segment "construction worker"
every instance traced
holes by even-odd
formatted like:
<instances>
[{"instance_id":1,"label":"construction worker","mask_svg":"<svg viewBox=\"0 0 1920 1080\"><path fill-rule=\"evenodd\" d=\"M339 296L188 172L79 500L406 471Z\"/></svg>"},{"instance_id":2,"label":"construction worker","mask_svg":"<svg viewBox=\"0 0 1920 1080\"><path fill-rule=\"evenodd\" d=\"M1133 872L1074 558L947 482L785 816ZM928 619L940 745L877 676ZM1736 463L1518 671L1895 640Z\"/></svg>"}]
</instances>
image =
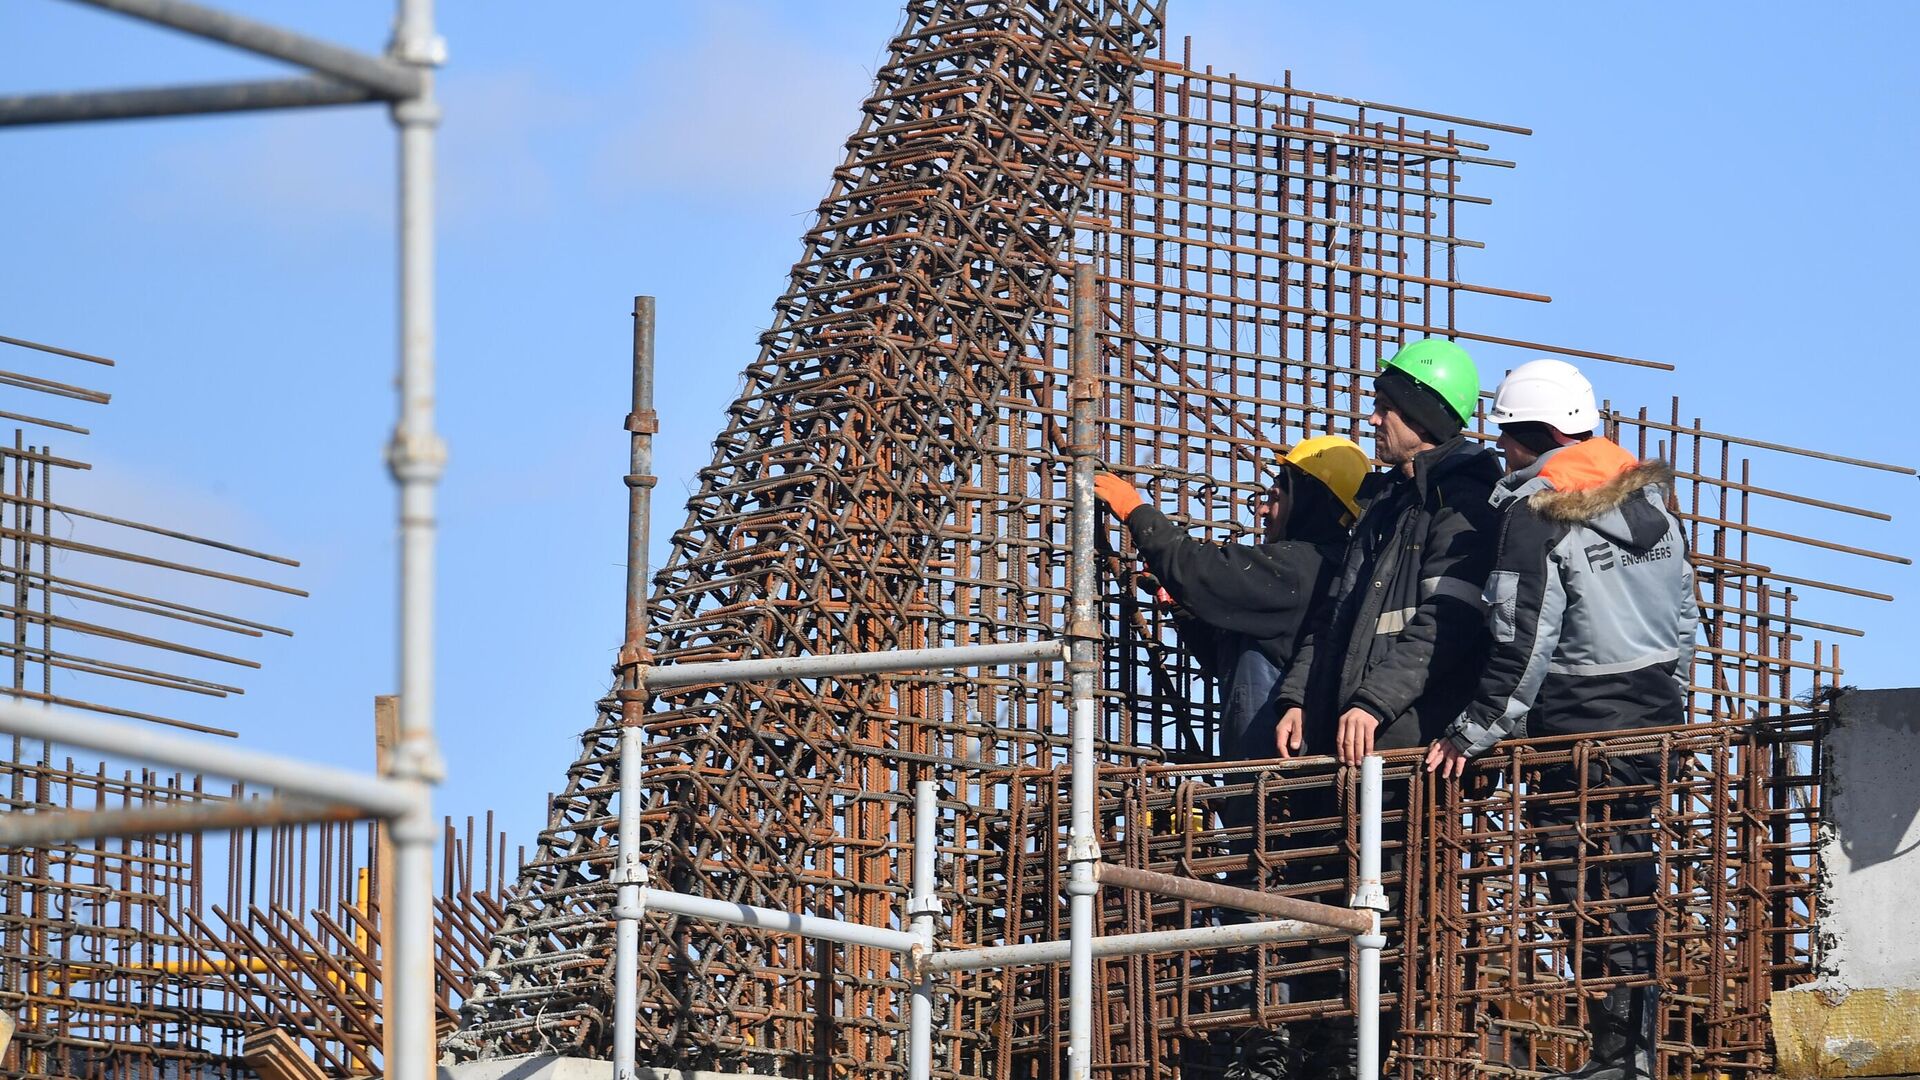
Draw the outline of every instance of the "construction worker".
<instances>
[{"instance_id":1,"label":"construction worker","mask_svg":"<svg viewBox=\"0 0 1920 1080\"><path fill-rule=\"evenodd\" d=\"M1305 746L1353 765L1376 749L1413 747L1432 741L1459 713L1474 688L1475 670L1486 649L1482 592L1492 555L1493 512L1486 501L1501 473L1493 455L1462 434L1479 398L1478 372L1465 350L1448 341L1428 338L1408 344L1394 355L1374 381L1375 405L1368 421L1375 431L1375 454L1391 471L1358 520L1324 617L1309 624L1279 690L1278 752L1287 757Z\"/></svg>"},{"instance_id":2,"label":"construction worker","mask_svg":"<svg viewBox=\"0 0 1920 1080\"><path fill-rule=\"evenodd\" d=\"M1510 734L1561 735L1677 725L1687 718L1697 606L1683 529L1667 507L1673 471L1662 461L1641 462L1609 440L1592 435L1600 420L1591 384L1572 364L1544 358L1517 367L1499 387L1490 416L1497 424L1509 474L1497 485L1493 502L1501 511L1499 554L1484 593L1494 645L1474 699L1427 754L1427 769L1458 777L1466 762ZM1652 857L1619 859L1622 854L1651 852L1650 795L1593 798L1605 788L1653 785L1660 767L1658 755L1593 754L1582 778L1568 765L1549 767L1530 786L1528 824L1539 834L1542 858L1561 865L1546 875L1556 906L1584 898L1613 901L1598 936L1608 939L1574 961L1590 976L1647 976L1654 972L1651 905L1618 902L1651 896L1655 869ZM1657 985L1619 985L1589 1005L1590 1060L1565 1076L1588 1080L1651 1080L1661 1014ZM1573 867L1583 843L1611 853L1583 883ZM1577 790L1584 779L1589 799L1539 798ZM1582 804L1601 820L1581 820Z\"/></svg>"},{"instance_id":3,"label":"construction worker","mask_svg":"<svg viewBox=\"0 0 1920 1080\"><path fill-rule=\"evenodd\" d=\"M1271 696L1310 608L1320 600L1345 547L1348 529L1358 515L1356 492L1371 466L1360 446L1342 436L1321 436L1302 441L1285 456L1272 484L1255 506L1263 534L1260 544L1216 544L1193 539L1145 501L1131 484L1110 472L1095 475L1095 495L1127 525L1136 547L1164 595L1176 605L1175 618L1196 659L1220 684L1223 704L1220 747L1224 758L1247 760L1273 757L1277 717Z\"/></svg>"},{"instance_id":4,"label":"construction worker","mask_svg":"<svg viewBox=\"0 0 1920 1080\"><path fill-rule=\"evenodd\" d=\"M1493 455L1463 435L1480 395L1477 370L1465 349L1441 339L1423 339L1400 348L1374 380L1375 404L1368 421L1374 430L1375 455L1390 471L1376 475L1328 602L1310 622L1277 694L1283 710L1277 733L1278 753L1334 754L1353 765L1377 749L1415 747L1436 738L1467 702L1487 646L1481 595L1492 556L1494 514L1487 500L1501 472ZM1344 1078L1357 1075L1359 1064L1351 1023L1305 1022L1294 1033L1300 1076ZM1346 861L1330 864L1302 861L1288 869L1305 880L1344 879ZM1336 995L1338 977L1300 988L1316 998ZM1330 817L1338 811L1329 805L1296 804L1306 817ZM1383 1033L1397 1029L1397 1011L1382 1018ZM1397 850L1386 862L1389 874L1398 870ZM1325 902L1346 904L1344 893Z\"/></svg>"},{"instance_id":5,"label":"construction worker","mask_svg":"<svg viewBox=\"0 0 1920 1080\"><path fill-rule=\"evenodd\" d=\"M1222 701L1220 748L1223 757L1236 760L1264 759L1275 755L1277 719L1273 693L1309 613L1322 602L1346 546L1349 528L1359 515L1357 492L1372 468L1364 451L1349 438L1327 435L1302 440L1286 454L1271 486L1255 504L1263 535L1259 544L1215 544L1192 538L1144 500L1133 486L1111 472L1095 475L1095 494L1125 523L1165 602L1173 604L1176 622L1193 655L1220 686ZM1283 1080L1296 1075L1288 1031L1284 1028L1238 1032L1224 1080ZM1257 809L1250 796L1227 800L1221 809L1224 826L1242 830L1253 823ZM1216 971L1245 972L1244 956L1222 956ZM1230 884L1259 888L1251 869L1228 876ZM1243 987L1233 994L1237 1007L1250 1007L1253 993ZM1221 917L1230 923L1240 918L1230 911Z\"/></svg>"}]
</instances>

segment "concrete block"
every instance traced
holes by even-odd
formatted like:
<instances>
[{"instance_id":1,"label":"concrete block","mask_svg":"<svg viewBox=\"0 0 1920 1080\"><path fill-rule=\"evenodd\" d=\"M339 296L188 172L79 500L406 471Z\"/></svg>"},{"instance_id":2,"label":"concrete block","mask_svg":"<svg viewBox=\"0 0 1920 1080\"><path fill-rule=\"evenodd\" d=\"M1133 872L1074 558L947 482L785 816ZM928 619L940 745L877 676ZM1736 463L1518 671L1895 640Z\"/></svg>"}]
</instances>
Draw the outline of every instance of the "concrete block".
<instances>
[{"instance_id":1,"label":"concrete block","mask_svg":"<svg viewBox=\"0 0 1920 1080\"><path fill-rule=\"evenodd\" d=\"M1836 985L1851 988L1920 989L1920 935L1915 934L1914 902L1920 895L1920 773L1920 689L1849 690L1834 700L1834 718L1826 742L1825 819L1821 843L1822 869L1820 923L1823 951L1821 975Z\"/></svg>"},{"instance_id":2,"label":"concrete block","mask_svg":"<svg viewBox=\"0 0 1920 1080\"><path fill-rule=\"evenodd\" d=\"M1920 689L1846 691L1832 702L1833 718L1826 740L1818 922L1820 938L1819 979L1811 984L1771 995L1770 1012L1779 1074L1786 1080L1833 1080L1857 1077L1894 1077L1920 1073L1920 935L1915 935L1914 903L1920 895L1920 727Z\"/></svg>"},{"instance_id":3,"label":"concrete block","mask_svg":"<svg viewBox=\"0 0 1920 1080\"><path fill-rule=\"evenodd\" d=\"M1833 990L1810 986L1772 994L1770 1013L1775 1036L1778 1073L1786 1080L1828 1080L1857 1077L1892 1077L1920 1072L1920 990L1890 989Z\"/></svg>"}]
</instances>

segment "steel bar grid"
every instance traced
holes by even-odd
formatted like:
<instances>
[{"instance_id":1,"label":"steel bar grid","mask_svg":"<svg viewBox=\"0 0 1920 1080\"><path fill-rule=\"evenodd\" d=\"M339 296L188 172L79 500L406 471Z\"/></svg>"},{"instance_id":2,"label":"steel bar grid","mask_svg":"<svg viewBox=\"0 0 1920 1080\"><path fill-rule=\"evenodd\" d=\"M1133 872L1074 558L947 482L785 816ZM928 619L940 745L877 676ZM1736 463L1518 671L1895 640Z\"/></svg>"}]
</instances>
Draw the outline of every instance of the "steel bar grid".
<instances>
[{"instance_id":1,"label":"steel bar grid","mask_svg":"<svg viewBox=\"0 0 1920 1080\"><path fill-rule=\"evenodd\" d=\"M1523 130L1212 73L1183 55L1143 55L1159 18L1148 6L912 2L736 402L649 601L648 654L661 665L965 645L1068 634L1069 271L1097 267L1103 455L1185 525L1221 541L1249 534L1247 507L1283 449L1313 433L1365 433L1369 374L1405 339L1440 333L1472 346L1488 376L1538 354L1659 369L1657 361L1515 339L1469 324L1462 313L1546 297L1461 275L1464 217L1488 203L1469 187L1474 171L1505 167L1492 143ZM982 947L1066 938L1064 805L1053 797L1068 748L1066 686L1036 665L976 674L851 677L795 685L672 689L649 704L642 835L652 882L676 891L903 930L913 843L893 826L917 778L941 779L942 946ZM1808 591L1886 600L1869 588L1788 573L1804 549L1904 561L1899 556L1763 523L1783 507L1824 521L1885 516L1756 480L1750 457L1795 455L1829 468L1910 470L1711 431L1671 402L1651 412L1609 406L1608 432L1631 451L1674 463L1706 619L1694 670L1696 719L1722 725L1792 714L1838 683L1838 650L1812 634L1854 632L1804 617ZM905 1073L907 976L893 955L653 917L642 932L639 1059L659 1065L825 1076ZM543 1050L604 1056L610 1043L613 796L620 701L607 698L583 741L450 1051L463 1060ZM1344 1013L1344 944L1261 947L1250 968L1191 953L1103 961L1093 1068L1137 1077L1219 1066L1218 1038L1245 1025ZM1124 829L1103 809L1108 859L1196 876L1251 873L1269 890L1346 903L1352 796L1325 764L1277 767L1194 788L1180 807L1143 806ZM1216 755L1218 702L1127 552L1102 528L1098 750L1117 800L1137 778ZM1734 909L1723 946L1705 951L1743 1008L1760 985L1799 977L1807 948L1805 831L1819 810L1809 741L1767 750L1729 744L1748 810L1696 839L1697 812L1668 814L1678 845L1714 850L1767 833L1766 904ZM1060 968L959 974L934 1017L934 1075L953 1078L1061 1077L1068 1002ZM1391 933L1491 925L1418 857L1444 836L1487 846L1461 858L1493 858L1528 841L1443 823L1438 798L1400 765L1388 843L1409 853ZM1206 910L1109 890L1101 903L1104 933L1186 928ZM1732 1021L1705 1020L1689 1061L1755 1062ZM1442 975L1436 1009L1504 993L1479 962ZM1485 1050L1405 1035L1400 1060L1428 1054L1483 1062ZM1216 802L1235 797L1289 809L1223 825ZM1390 953L1388 1004L1408 992Z\"/></svg>"},{"instance_id":2,"label":"steel bar grid","mask_svg":"<svg viewBox=\"0 0 1920 1080\"><path fill-rule=\"evenodd\" d=\"M269 1027L284 1030L331 1076L380 1072L380 1002L385 976L373 825L349 821L315 825L262 827L219 834L181 833L8 849L7 889L0 892L0 1005L20 1023L0 1070L5 1076L140 1080L182 1076L241 1079L255 1075L243 1059L247 1035ZM517 866L488 814L483 824L446 822L436 914L439 1009L449 1022L481 964ZM0 762L0 808L4 813L232 806L256 799L242 784L209 785L198 776L122 769L65 758L42 763Z\"/></svg>"},{"instance_id":3,"label":"steel bar grid","mask_svg":"<svg viewBox=\"0 0 1920 1080\"><path fill-rule=\"evenodd\" d=\"M1479 765L1464 784L1426 786L1424 829L1408 863L1425 867L1422 903L1407 929L1427 950L1404 974L1403 993L1416 1004L1403 1033L1401 1075L1452 1078L1573 1067L1586 1057L1581 1002L1623 980L1582 959L1584 950L1604 949L1619 929L1608 922L1636 909L1651 909L1654 968L1665 987L1660 1075L1762 1075L1771 1069L1767 1007L1770 993L1813 975L1819 718L1801 715L1741 725L1710 724L1654 735L1510 745ZM1643 845L1656 869L1650 902L1554 897L1547 878L1556 868L1584 878L1633 861ZM1546 813L1555 803L1582 809L1586 843ZM1535 786L1555 769L1576 772L1583 782L1569 793ZM1650 781L1639 788L1618 784L1623 759ZM1614 784L1595 783L1612 770Z\"/></svg>"},{"instance_id":4,"label":"steel bar grid","mask_svg":"<svg viewBox=\"0 0 1920 1080\"><path fill-rule=\"evenodd\" d=\"M245 693L230 673L262 666L242 653L248 641L291 632L244 615L187 604L176 598L196 583L212 586L221 606L270 594L304 597L305 591L261 576L251 567L298 568L298 561L185 530L108 513L56 492L55 475L90 470L89 463L28 442L24 428L15 430L11 448L0 448L0 655L10 670L3 692L16 699L230 736L230 731L121 704L132 687L155 699L154 691L218 700ZM22 390L94 406L110 401L104 392L25 372L5 372L0 383ZM111 367L114 361L81 352L5 336L0 345ZM63 421L8 412L0 416L79 436L87 430ZM33 740L12 739L11 761L37 760Z\"/></svg>"},{"instance_id":5,"label":"steel bar grid","mask_svg":"<svg viewBox=\"0 0 1920 1080\"><path fill-rule=\"evenodd\" d=\"M665 569L655 576L648 649L657 665L1057 638L1066 610L1065 497L1053 495L1054 469L1007 442L1042 436L997 404L1004 396L1055 392L1026 362L1034 321L1051 305L1074 214L1100 171L1158 17L1157 4L1114 1L1053 5L917 0L909 9L776 316ZM1049 764L1062 740L1051 731L1052 706L1065 703L1048 665L1030 664L1000 674L823 679L756 692L734 686L663 691L647 719L647 800L641 826L652 881L664 889L903 928L908 873L890 805L907 801L917 770L947 761L986 769ZM868 1017L906 1016L907 981L895 955L851 946L833 956L833 986L815 985L819 962L789 940L684 924L644 935L639 1020L642 1056L808 1056L816 1002L838 996L833 1061L905 1070L905 1027ZM542 1048L605 1052L611 995L607 824L616 738L603 713L559 796L527 879L540 884L509 916L492 969L502 978L477 994L451 1047L461 1056ZM981 975L947 1001L934 1040L973 1040L992 1001ZM990 784L965 780L941 807L943 836L967 835L992 809ZM1064 429L1046 436L1063 452ZM960 918L979 919L977 898Z\"/></svg>"},{"instance_id":6,"label":"steel bar grid","mask_svg":"<svg viewBox=\"0 0 1920 1080\"><path fill-rule=\"evenodd\" d=\"M1389 756L1385 821L1389 941L1420 943L1410 966L1397 946L1386 953L1386 1006L1396 1022L1389 1076L1462 1078L1574 1066L1584 1058L1582 995L1618 983L1569 959L1607 943L1605 921L1620 913L1648 909L1667 991L1661 1076L1676 1077L1711 1072L1751 1075L1768 1069L1766 1007L1770 992L1811 976L1816 774L1798 771L1817 750L1818 716L1802 715L1754 725L1702 724L1652 734L1512 742L1457 783L1433 783L1407 752ZM1357 885L1354 776L1326 759L1223 766L1136 766L1103 773L1101 846L1113 863L1336 904ZM1108 1069L1147 1078L1177 1068L1190 1075L1212 1075L1233 1058L1232 1042L1249 1028L1352 1015L1346 940L1330 932L1316 939L1105 960L1101 979ZM999 846L1020 853L1012 894L1031 899L1009 912L1003 930L1012 940L1047 940L1059 918L1056 882L1064 868L1054 838L1067 810L1065 771L1028 777L1021 835ZM1632 858L1599 841L1572 843L1570 828L1533 825L1542 806L1579 804L1595 837L1613 826L1646 839L1656 883L1646 900L1554 899L1544 875L1562 864L1581 874ZM1060 1004L1048 998L1062 965L1008 972L1010 1076L1045 1075L1057 1050ZM1195 901L1109 892L1102 899L1102 935L1113 936L1230 925L1241 920L1231 910ZM1617 758L1666 763L1645 789L1608 786L1601 770ZM1543 772L1579 765L1580 783L1538 788ZM1782 780L1781 760L1802 762Z\"/></svg>"}]
</instances>

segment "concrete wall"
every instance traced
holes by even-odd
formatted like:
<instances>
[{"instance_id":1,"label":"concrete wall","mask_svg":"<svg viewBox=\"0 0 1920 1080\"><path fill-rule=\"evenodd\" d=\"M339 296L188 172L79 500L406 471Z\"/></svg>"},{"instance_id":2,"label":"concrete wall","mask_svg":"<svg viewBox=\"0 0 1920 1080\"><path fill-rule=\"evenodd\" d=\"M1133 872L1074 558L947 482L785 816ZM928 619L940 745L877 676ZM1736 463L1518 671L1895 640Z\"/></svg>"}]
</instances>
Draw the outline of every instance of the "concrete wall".
<instances>
[{"instance_id":1,"label":"concrete wall","mask_svg":"<svg viewBox=\"0 0 1920 1080\"><path fill-rule=\"evenodd\" d=\"M1825 952L1821 975L1838 984L1857 988L1920 989L1920 838L1920 689L1847 691L1834 702L1835 715L1827 744L1828 765L1825 786L1827 827L1822 839L1823 876L1821 924Z\"/></svg>"},{"instance_id":2,"label":"concrete wall","mask_svg":"<svg viewBox=\"0 0 1920 1080\"><path fill-rule=\"evenodd\" d=\"M1823 950L1818 981L1772 996L1771 1011L1779 1073L1790 1080L1903 1076L1920 1073L1920 689L1848 691L1834 702L1823 791L1825 824L1821 837L1820 928Z\"/></svg>"}]
</instances>

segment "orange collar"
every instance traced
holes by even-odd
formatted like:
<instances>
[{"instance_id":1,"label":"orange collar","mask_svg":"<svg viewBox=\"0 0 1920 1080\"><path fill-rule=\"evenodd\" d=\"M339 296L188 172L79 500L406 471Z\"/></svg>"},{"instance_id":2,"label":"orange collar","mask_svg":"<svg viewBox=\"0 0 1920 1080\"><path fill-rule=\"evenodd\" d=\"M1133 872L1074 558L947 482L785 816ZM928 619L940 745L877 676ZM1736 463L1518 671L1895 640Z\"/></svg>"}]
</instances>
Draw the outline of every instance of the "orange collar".
<instances>
[{"instance_id":1,"label":"orange collar","mask_svg":"<svg viewBox=\"0 0 1920 1080\"><path fill-rule=\"evenodd\" d=\"M1560 449L1549 456L1538 474L1557 491L1575 491L1599 487L1640 464L1635 457L1609 439L1595 437Z\"/></svg>"}]
</instances>

